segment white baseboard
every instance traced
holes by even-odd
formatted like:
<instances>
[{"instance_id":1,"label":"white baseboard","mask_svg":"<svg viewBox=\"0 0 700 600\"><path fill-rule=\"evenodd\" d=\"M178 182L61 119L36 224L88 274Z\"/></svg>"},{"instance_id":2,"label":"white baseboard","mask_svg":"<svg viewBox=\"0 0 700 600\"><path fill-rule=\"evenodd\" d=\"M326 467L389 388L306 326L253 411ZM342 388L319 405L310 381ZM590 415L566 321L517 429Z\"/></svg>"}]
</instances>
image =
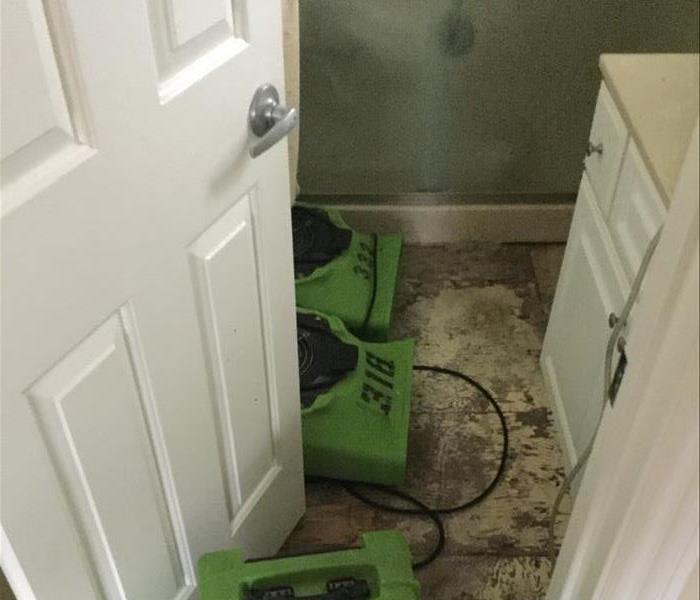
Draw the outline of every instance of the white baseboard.
<instances>
[{"instance_id":1,"label":"white baseboard","mask_svg":"<svg viewBox=\"0 0 700 600\"><path fill-rule=\"evenodd\" d=\"M336 204L330 201L323 207L341 209L349 224L362 230L380 233L401 231L408 243L423 244L435 244L465 241L517 242L563 242L567 239L574 208L573 203L454 204L422 205L396 205L359 203L355 204L345 202Z\"/></svg>"}]
</instances>

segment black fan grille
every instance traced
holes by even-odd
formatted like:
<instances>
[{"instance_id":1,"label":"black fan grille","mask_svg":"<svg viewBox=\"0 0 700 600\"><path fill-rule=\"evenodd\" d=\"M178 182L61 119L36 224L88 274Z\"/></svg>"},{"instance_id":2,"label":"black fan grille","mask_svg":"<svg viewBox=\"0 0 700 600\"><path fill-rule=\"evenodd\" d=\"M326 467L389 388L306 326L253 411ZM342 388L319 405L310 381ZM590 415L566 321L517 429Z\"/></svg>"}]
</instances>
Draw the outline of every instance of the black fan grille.
<instances>
[{"instance_id":1,"label":"black fan grille","mask_svg":"<svg viewBox=\"0 0 700 600\"><path fill-rule=\"evenodd\" d=\"M312 366L314 361L314 356L313 347L307 336L303 334L297 338L298 348L299 372L300 376L306 374Z\"/></svg>"},{"instance_id":2,"label":"black fan grille","mask_svg":"<svg viewBox=\"0 0 700 600\"><path fill-rule=\"evenodd\" d=\"M313 223L308 219L301 219L299 223L295 220L293 224L293 248L294 256L298 258L303 256L313 248L315 241L314 230Z\"/></svg>"}]
</instances>

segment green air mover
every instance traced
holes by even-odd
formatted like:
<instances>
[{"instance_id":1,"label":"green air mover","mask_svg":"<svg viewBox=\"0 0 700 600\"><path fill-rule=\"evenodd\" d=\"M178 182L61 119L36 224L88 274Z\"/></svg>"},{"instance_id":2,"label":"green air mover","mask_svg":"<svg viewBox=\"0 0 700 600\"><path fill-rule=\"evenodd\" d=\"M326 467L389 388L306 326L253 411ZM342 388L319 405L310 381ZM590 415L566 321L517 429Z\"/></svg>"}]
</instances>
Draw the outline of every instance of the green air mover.
<instances>
[{"instance_id":1,"label":"green air mover","mask_svg":"<svg viewBox=\"0 0 700 600\"><path fill-rule=\"evenodd\" d=\"M362 342L348 332L339 318L297 308L299 367L301 389L303 442L305 469L307 475L399 486L404 481L411 391L414 341L408 340L386 343Z\"/></svg>"},{"instance_id":2,"label":"green air mover","mask_svg":"<svg viewBox=\"0 0 700 600\"><path fill-rule=\"evenodd\" d=\"M363 534L361 548L311 555L244 562L238 550L214 552L203 556L198 563L198 574L201 600L358 600L362 599L383 600L420 600L419 585L413 574L409 549L402 535L394 530Z\"/></svg>"},{"instance_id":3,"label":"green air mover","mask_svg":"<svg viewBox=\"0 0 700 600\"><path fill-rule=\"evenodd\" d=\"M352 333L365 339L377 341L385 340L389 329L402 243L400 235L372 235L355 232L346 225L338 211L315 209L304 206L295 206L292 211L297 306L314 310L339 317Z\"/></svg>"}]
</instances>

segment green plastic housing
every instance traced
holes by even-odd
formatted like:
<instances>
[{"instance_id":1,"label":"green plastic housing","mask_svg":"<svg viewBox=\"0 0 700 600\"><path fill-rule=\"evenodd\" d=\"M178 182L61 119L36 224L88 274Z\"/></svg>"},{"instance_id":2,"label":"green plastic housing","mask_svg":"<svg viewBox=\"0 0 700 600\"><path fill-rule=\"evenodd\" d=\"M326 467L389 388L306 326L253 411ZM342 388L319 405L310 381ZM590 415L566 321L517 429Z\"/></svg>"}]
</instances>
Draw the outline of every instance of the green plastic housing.
<instances>
[{"instance_id":1,"label":"green plastic housing","mask_svg":"<svg viewBox=\"0 0 700 600\"><path fill-rule=\"evenodd\" d=\"M374 341L386 341L390 326L392 310L397 283L402 244L401 234L378 235L376 239L377 247L376 276L377 288L367 325L363 327L372 300L373 274L373 240L371 235L353 231L350 247L329 263L316 269L308 276L297 279L295 283L297 306L314 310L339 317L351 332L363 339ZM350 229L337 210L323 210L317 207L303 205L314 210L322 210L332 223L341 228Z\"/></svg>"},{"instance_id":2,"label":"green plastic housing","mask_svg":"<svg viewBox=\"0 0 700 600\"><path fill-rule=\"evenodd\" d=\"M297 597L311 596L325 592L327 581L351 577L366 580L370 587L372 600L420 600L420 587L412 571L410 550L403 536L398 531L380 531L362 535L360 548L310 555L245 562L238 550L221 551L204 555L198 562L198 575L201 600L243 600L247 592L253 589L292 586Z\"/></svg>"},{"instance_id":3,"label":"green plastic housing","mask_svg":"<svg viewBox=\"0 0 700 600\"><path fill-rule=\"evenodd\" d=\"M318 396L310 407L302 410L302 428L305 473L309 475L390 485L401 485L405 479L407 446L413 373L414 341L410 339L384 343L364 342L349 333L340 319L313 311L297 310L317 315L328 323L332 331L341 341L354 345L358 348L358 363L356 369L348 374L327 392Z\"/></svg>"}]
</instances>

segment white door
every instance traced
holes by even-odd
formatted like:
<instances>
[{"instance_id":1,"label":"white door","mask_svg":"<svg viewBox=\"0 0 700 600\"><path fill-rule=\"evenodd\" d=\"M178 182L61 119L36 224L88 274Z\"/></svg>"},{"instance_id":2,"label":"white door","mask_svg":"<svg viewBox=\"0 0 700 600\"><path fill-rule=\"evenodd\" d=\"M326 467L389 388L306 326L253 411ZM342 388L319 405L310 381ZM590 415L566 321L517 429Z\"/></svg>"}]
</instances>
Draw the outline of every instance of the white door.
<instances>
[{"instance_id":1,"label":"white door","mask_svg":"<svg viewBox=\"0 0 700 600\"><path fill-rule=\"evenodd\" d=\"M2 193L2 527L36 599L179 599L195 597L195 564L202 553L238 545L250 556L270 554L277 549L304 509L286 143L278 145L252 161L246 113L256 87L269 81L284 89L279 0L127 0L68 2L64 0L2 0Z\"/></svg>"}]
</instances>

